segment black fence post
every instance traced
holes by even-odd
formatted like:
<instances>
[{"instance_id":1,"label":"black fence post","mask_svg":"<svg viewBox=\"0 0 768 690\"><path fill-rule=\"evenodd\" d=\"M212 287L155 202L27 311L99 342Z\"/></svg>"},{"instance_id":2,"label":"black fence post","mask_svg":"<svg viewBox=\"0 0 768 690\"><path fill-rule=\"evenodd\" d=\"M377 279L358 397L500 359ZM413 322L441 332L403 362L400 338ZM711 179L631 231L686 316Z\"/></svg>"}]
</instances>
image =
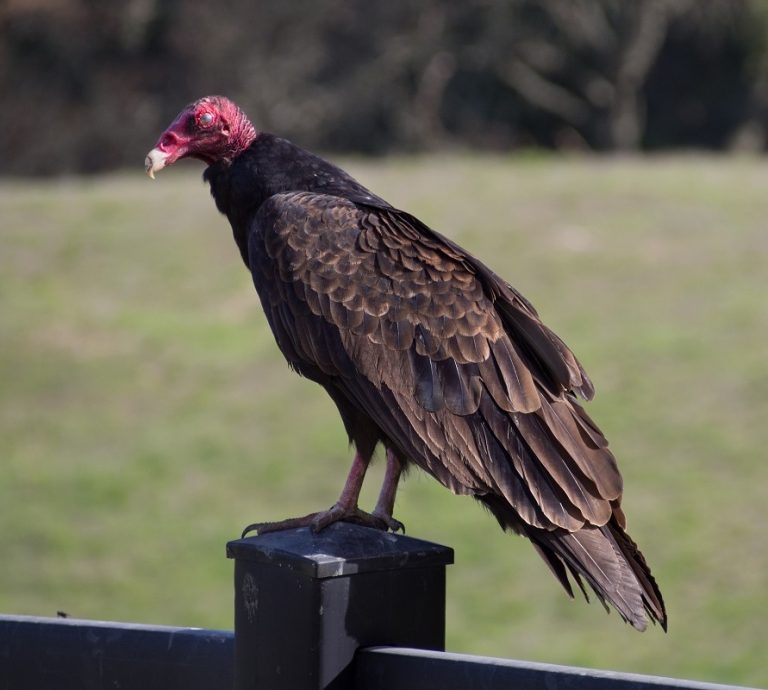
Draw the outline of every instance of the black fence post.
<instances>
[{"instance_id":1,"label":"black fence post","mask_svg":"<svg viewBox=\"0 0 768 690\"><path fill-rule=\"evenodd\" d=\"M448 547L345 523L337 523L314 535L306 527L232 541L227 546L227 555L235 560L235 640L234 683L236 690L351 690L354 680L353 658L358 647L374 645L399 645L434 650L444 650L445 620L445 566L453 561L453 551Z\"/></svg>"}]
</instances>

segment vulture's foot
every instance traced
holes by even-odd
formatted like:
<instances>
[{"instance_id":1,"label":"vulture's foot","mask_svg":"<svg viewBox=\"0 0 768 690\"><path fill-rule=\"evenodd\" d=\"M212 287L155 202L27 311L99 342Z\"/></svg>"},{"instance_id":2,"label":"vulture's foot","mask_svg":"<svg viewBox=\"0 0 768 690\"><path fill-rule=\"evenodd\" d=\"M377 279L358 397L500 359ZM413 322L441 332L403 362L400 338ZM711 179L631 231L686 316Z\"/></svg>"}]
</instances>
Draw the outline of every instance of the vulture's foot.
<instances>
[{"instance_id":1,"label":"vulture's foot","mask_svg":"<svg viewBox=\"0 0 768 690\"><path fill-rule=\"evenodd\" d=\"M343 521L381 530L395 532L400 531L405 532L404 524L389 515L376 511L368 513L356 507L348 507L338 503L327 510L309 514L302 517L291 518L275 522L254 523L245 528L242 534L243 538L249 533L255 531L258 535L267 533L303 527L309 527L313 533L319 532L335 522Z\"/></svg>"},{"instance_id":2,"label":"vulture's foot","mask_svg":"<svg viewBox=\"0 0 768 690\"><path fill-rule=\"evenodd\" d=\"M338 503L328 510L315 514L314 518L310 523L311 530L316 533L337 521L348 522L384 531L391 531L396 532L400 529L404 534L405 529L403 524L389 515L376 511L368 513L355 506L351 508Z\"/></svg>"}]
</instances>

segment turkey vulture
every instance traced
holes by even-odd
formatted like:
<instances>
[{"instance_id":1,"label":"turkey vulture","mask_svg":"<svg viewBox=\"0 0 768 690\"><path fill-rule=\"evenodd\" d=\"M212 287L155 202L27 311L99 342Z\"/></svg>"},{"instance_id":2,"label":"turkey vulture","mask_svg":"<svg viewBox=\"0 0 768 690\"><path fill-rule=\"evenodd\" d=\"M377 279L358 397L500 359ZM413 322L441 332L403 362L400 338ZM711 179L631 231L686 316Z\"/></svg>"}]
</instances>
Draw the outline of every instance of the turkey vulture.
<instances>
[{"instance_id":1,"label":"turkey vulture","mask_svg":"<svg viewBox=\"0 0 768 690\"><path fill-rule=\"evenodd\" d=\"M414 463L454 493L475 496L504 528L528 538L570 596L574 596L569 574L586 596L585 580L603 604L611 603L624 620L643 631L649 619L667 628L663 598L638 547L625 531L625 518L621 509L622 479L603 435L575 398L591 399L594 389L582 366L560 338L543 324L532 304L475 257L410 214L390 205L336 166L280 137L256 130L243 112L226 97L204 97L183 109L145 158L149 176L185 156L200 159L208 166L204 173L219 212L226 215L281 352L295 372L322 385L335 403L356 454L338 502L328 510L279 522L250 525L258 532L303 526L318 530L340 519L393 530L403 527L392 515L400 472ZM386 448L385 478L373 513L362 512L356 505L366 469L379 442Z\"/></svg>"}]
</instances>

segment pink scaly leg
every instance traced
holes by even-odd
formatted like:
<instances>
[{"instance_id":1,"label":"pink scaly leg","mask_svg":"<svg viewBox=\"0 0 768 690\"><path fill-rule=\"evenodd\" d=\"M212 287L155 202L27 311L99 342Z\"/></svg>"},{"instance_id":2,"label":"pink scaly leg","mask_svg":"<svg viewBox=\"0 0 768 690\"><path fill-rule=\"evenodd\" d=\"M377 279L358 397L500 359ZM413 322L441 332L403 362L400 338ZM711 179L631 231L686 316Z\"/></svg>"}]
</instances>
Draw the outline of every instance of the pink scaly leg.
<instances>
[{"instance_id":1,"label":"pink scaly leg","mask_svg":"<svg viewBox=\"0 0 768 690\"><path fill-rule=\"evenodd\" d=\"M386 455L386 464L385 475L377 502L372 514L375 517L381 520L387 525L388 529L394 532L400 531L405 532L405 528L403 523L393 518L393 514L395 499L399 481L403 468L402 464L393 449L387 448Z\"/></svg>"}]
</instances>

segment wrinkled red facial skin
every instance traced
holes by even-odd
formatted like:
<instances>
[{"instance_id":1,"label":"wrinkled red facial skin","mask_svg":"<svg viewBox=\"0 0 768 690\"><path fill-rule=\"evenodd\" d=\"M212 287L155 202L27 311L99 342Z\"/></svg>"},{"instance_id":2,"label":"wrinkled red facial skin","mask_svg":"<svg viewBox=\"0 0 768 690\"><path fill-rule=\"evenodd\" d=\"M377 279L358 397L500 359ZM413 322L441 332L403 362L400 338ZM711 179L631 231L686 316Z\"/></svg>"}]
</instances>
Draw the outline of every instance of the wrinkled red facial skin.
<instances>
[{"instance_id":1,"label":"wrinkled red facial skin","mask_svg":"<svg viewBox=\"0 0 768 690\"><path fill-rule=\"evenodd\" d=\"M155 147L168 155L165 165L169 165L184 157L191 157L199 159L209 165L222 160L231 160L251 144L257 133L247 118L236 105L224 97L213 96L203 98L188 106L179 114L161 136Z\"/></svg>"}]
</instances>

